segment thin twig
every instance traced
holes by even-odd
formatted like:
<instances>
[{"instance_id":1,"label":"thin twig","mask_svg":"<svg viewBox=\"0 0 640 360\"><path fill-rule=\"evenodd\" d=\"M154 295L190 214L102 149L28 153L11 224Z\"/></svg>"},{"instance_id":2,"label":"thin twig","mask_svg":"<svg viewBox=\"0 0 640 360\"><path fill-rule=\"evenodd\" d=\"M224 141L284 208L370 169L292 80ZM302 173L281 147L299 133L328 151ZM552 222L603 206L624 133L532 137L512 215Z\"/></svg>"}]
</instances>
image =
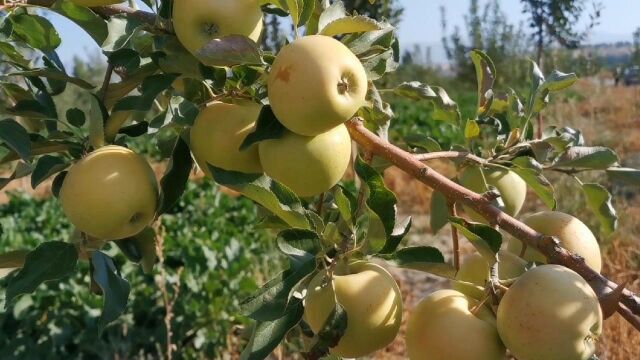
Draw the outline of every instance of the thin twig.
<instances>
[{"instance_id":1,"label":"thin twig","mask_svg":"<svg viewBox=\"0 0 640 360\"><path fill-rule=\"evenodd\" d=\"M106 97L111 80L112 75L114 70L114 68L113 64L109 63L108 63L103 82L100 92L101 96L101 99L104 104Z\"/></svg>"},{"instance_id":2,"label":"thin twig","mask_svg":"<svg viewBox=\"0 0 640 360\"><path fill-rule=\"evenodd\" d=\"M454 266L457 272L460 268L460 255L459 240L459 236L457 228L451 223L452 238L453 254ZM449 214L454 217L458 216L456 208L456 202L448 202Z\"/></svg>"},{"instance_id":3,"label":"thin twig","mask_svg":"<svg viewBox=\"0 0 640 360\"><path fill-rule=\"evenodd\" d=\"M441 152L435 152L422 154L418 154L414 155L415 159L419 161L426 161L440 159L465 159L481 164L486 164L488 161L471 153L466 152L452 151L443 151Z\"/></svg>"}]
</instances>

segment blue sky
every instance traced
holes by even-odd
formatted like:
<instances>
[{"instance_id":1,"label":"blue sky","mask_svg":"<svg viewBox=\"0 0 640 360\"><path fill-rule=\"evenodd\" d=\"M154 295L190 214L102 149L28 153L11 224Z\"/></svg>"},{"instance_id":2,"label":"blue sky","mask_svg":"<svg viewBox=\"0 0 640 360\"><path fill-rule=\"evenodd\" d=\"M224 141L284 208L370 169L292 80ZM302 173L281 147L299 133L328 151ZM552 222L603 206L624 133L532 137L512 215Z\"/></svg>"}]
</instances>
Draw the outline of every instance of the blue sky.
<instances>
[{"instance_id":1,"label":"blue sky","mask_svg":"<svg viewBox=\"0 0 640 360\"><path fill-rule=\"evenodd\" d=\"M439 50L442 35L440 21L440 6L445 5L450 29L457 25L463 27L464 17L468 9L469 1L465 0L399 0L405 9L404 17L399 29L399 38L404 47L416 44L432 46L436 57ZM640 0L606 0L601 20L601 24L595 29L590 42L631 41L633 31L640 26ZM76 26L60 16L52 15L51 19L63 38L63 42L59 51L63 61L68 62L76 55L83 56L89 52L97 50L97 45L84 33ZM526 19L521 12L522 8L519 0L501 0L501 6L511 22L517 23Z\"/></svg>"}]
</instances>

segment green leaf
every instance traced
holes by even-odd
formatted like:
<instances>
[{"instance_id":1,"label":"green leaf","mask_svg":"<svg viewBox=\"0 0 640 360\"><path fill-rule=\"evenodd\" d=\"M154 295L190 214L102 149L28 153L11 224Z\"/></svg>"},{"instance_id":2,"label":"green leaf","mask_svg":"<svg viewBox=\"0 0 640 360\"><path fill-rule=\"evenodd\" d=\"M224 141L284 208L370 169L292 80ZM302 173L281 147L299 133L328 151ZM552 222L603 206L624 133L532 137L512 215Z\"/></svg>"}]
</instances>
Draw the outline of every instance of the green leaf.
<instances>
[{"instance_id":1,"label":"green leaf","mask_svg":"<svg viewBox=\"0 0 640 360\"><path fill-rule=\"evenodd\" d=\"M293 260L301 260L305 261L315 257L321 250L320 240L318 236L314 231L303 229L285 229L278 234L277 242L279 250L288 256Z\"/></svg>"},{"instance_id":2,"label":"green leaf","mask_svg":"<svg viewBox=\"0 0 640 360\"><path fill-rule=\"evenodd\" d=\"M365 32L381 30L386 26L380 23L375 20L365 16L359 15L354 16L349 16L333 20L321 29L320 34L327 36L335 36L344 34Z\"/></svg>"},{"instance_id":3,"label":"green leaf","mask_svg":"<svg viewBox=\"0 0 640 360\"><path fill-rule=\"evenodd\" d=\"M396 210L397 199L394 193L387 188L381 175L359 157L358 158L354 167L357 174L367 186L368 191L368 195L366 203L369 209L376 214L382 223L386 237L386 243L377 251L384 254L393 252L410 229L411 223L410 217L407 221L401 223L396 226L396 222L397 208Z\"/></svg>"},{"instance_id":4,"label":"green leaf","mask_svg":"<svg viewBox=\"0 0 640 360\"><path fill-rule=\"evenodd\" d=\"M102 49L109 52L117 50L127 46L132 38L140 28L144 26L141 20L131 16L127 16L126 14L117 14L109 17L107 23L108 31L108 35L102 44Z\"/></svg>"},{"instance_id":5,"label":"green leaf","mask_svg":"<svg viewBox=\"0 0 640 360\"><path fill-rule=\"evenodd\" d=\"M178 76L177 74L156 74L146 77L143 82L140 89L141 95L136 95L124 97L116 103L112 111L114 112L123 111L137 111L146 112L151 110L155 99L161 92L171 87L172 84Z\"/></svg>"},{"instance_id":6,"label":"green leaf","mask_svg":"<svg viewBox=\"0 0 640 360\"><path fill-rule=\"evenodd\" d=\"M85 124L86 119L85 115L83 111L77 108L71 108L67 110L66 115L67 122L73 126L77 127L81 127Z\"/></svg>"},{"instance_id":7,"label":"green leaf","mask_svg":"<svg viewBox=\"0 0 640 360\"><path fill-rule=\"evenodd\" d=\"M394 253L386 255L378 255L394 266L421 271L451 279L455 277L456 269L450 264L446 263L443 255L437 248L428 246L420 246L404 248L399 250Z\"/></svg>"},{"instance_id":8,"label":"green leaf","mask_svg":"<svg viewBox=\"0 0 640 360\"><path fill-rule=\"evenodd\" d=\"M430 101L434 107L433 119L438 120L445 121L457 126L460 122L461 116L457 105L448 95L445 90L439 87L434 87L415 81L413 82L406 82L397 86L394 91L394 94L418 101L423 100Z\"/></svg>"},{"instance_id":9,"label":"green leaf","mask_svg":"<svg viewBox=\"0 0 640 360\"><path fill-rule=\"evenodd\" d=\"M53 180L51 190L53 195L57 198L59 197L60 190L67 174L67 171L61 171Z\"/></svg>"},{"instance_id":10,"label":"green leaf","mask_svg":"<svg viewBox=\"0 0 640 360\"><path fill-rule=\"evenodd\" d=\"M128 73L129 72L134 71L140 67L141 60L138 52L132 49L127 48L123 48L115 51L109 54L108 59L109 64L116 68L121 68Z\"/></svg>"},{"instance_id":11,"label":"green leaf","mask_svg":"<svg viewBox=\"0 0 640 360\"><path fill-rule=\"evenodd\" d=\"M212 173L214 180L219 184L230 188L241 193L250 199L258 203L289 224L293 228L310 229L311 226L305 215L305 211L298 197L290 189L263 174L247 174L240 172L224 170L208 164L209 168Z\"/></svg>"},{"instance_id":12,"label":"green leaf","mask_svg":"<svg viewBox=\"0 0 640 360\"><path fill-rule=\"evenodd\" d=\"M577 82L578 78L575 73L564 73L554 70L550 76L545 80L544 86L547 90L552 92L559 91L563 90L570 87Z\"/></svg>"},{"instance_id":13,"label":"green leaf","mask_svg":"<svg viewBox=\"0 0 640 360\"><path fill-rule=\"evenodd\" d=\"M492 265L497 261L496 255L502 244L502 234L497 230L487 225L479 223L469 222L462 218L450 216L449 220L453 226L457 228L472 244L485 259Z\"/></svg>"},{"instance_id":14,"label":"green leaf","mask_svg":"<svg viewBox=\"0 0 640 360\"><path fill-rule=\"evenodd\" d=\"M601 185L593 183L582 183L582 189L587 201L587 204L591 210L599 220L601 224L603 233L607 235L611 234L617 227L618 217L612 203L612 197L608 190Z\"/></svg>"},{"instance_id":15,"label":"green leaf","mask_svg":"<svg viewBox=\"0 0 640 360\"><path fill-rule=\"evenodd\" d=\"M614 167L606 169L607 174L611 180L618 181L629 185L636 186L640 186L640 170L630 168Z\"/></svg>"},{"instance_id":16,"label":"green leaf","mask_svg":"<svg viewBox=\"0 0 640 360\"><path fill-rule=\"evenodd\" d=\"M65 160L59 157L50 155L45 155L39 158L33 171L31 178L31 185L33 189L34 189L45 180L51 176L58 173L63 170L67 168L69 165Z\"/></svg>"},{"instance_id":17,"label":"green leaf","mask_svg":"<svg viewBox=\"0 0 640 360\"><path fill-rule=\"evenodd\" d=\"M33 169L30 163L20 161L17 164L12 175L8 178L0 178L0 190L1 190L12 181L18 179L25 177L31 174Z\"/></svg>"},{"instance_id":18,"label":"green leaf","mask_svg":"<svg viewBox=\"0 0 640 360\"><path fill-rule=\"evenodd\" d=\"M102 291L104 299L102 313L98 323L99 332L101 333L107 325L115 320L125 311L130 291L130 286L129 282L121 277L112 259L101 251L95 251L91 257L91 261L93 268L92 278Z\"/></svg>"},{"instance_id":19,"label":"green leaf","mask_svg":"<svg viewBox=\"0 0 640 360\"><path fill-rule=\"evenodd\" d=\"M348 315L343 306L338 303L336 303L333 310L332 310L319 333L313 338L317 340L311 348L308 353L304 354L305 358L314 359L318 359L322 356L329 354L329 349L337 346L340 340L346 331L348 324Z\"/></svg>"},{"instance_id":20,"label":"green leaf","mask_svg":"<svg viewBox=\"0 0 640 360\"><path fill-rule=\"evenodd\" d=\"M496 70L493 62L486 53L479 50L473 49L470 55L476 71L477 82L478 86L478 93L477 114L483 114L488 112L492 102L487 96L488 93L492 92L496 76Z\"/></svg>"},{"instance_id":21,"label":"green leaf","mask_svg":"<svg viewBox=\"0 0 640 360\"><path fill-rule=\"evenodd\" d=\"M56 1L50 9L68 18L79 26L92 37L99 46L101 46L109 35L107 23L103 19L88 8L76 5L71 1Z\"/></svg>"},{"instance_id":22,"label":"green leaf","mask_svg":"<svg viewBox=\"0 0 640 360\"><path fill-rule=\"evenodd\" d=\"M432 194L430 209L430 225L432 233L435 234L447 224L449 220L449 211L448 200L441 192L435 191Z\"/></svg>"},{"instance_id":23,"label":"green leaf","mask_svg":"<svg viewBox=\"0 0 640 360\"><path fill-rule=\"evenodd\" d=\"M300 26L299 23L300 18L299 9L299 3L301 3L305 0L285 0L286 6L292 20L293 26L296 27Z\"/></svg>"},{"instance_id":24,"label":"green leaf","mask_svg":"<svg viewBox=\"0 0 640 360\"><path fill-rule=\"evenodd\" d=\"M23 13L14 13L8 18L12 25L13 35L26 43L32 47L46 52L55 50L62 42L58 33L51 23L45 18L40 16Z\"/></svg>"},{"instance_id":25,"label":"green leaf","mask_svg":"<svg viewBox=\"0 0 640 360\"><path fill-rule=\"evenodd\" d=\"M337 20L348 16L346 9L342 1L336 1L323 11L320 16L318 22L318 33L321 33L326 26L332 22Z\"/></svg>"},{"instance_id":26,"label":"green leaf","mask_svg":"<svg viewBox=\"0 0 640 360\"><path fill-rule=\"evenodd\" d=\"M182 126L191 126L194 124L195 120L199 113L199 108L194 104L186 99L179 96L175 96L171 98L169 105L169 114L172 123Z\"/></svg>"},{"instance_id":27,"label":"green leaf","mask_svg":"<svg viewBox=\"0 0 640 360\"><path fill-rule=\"evenodd\" d=\"M612 150L608 148L598 146L594 147L574 146L570 148L557 159L556 159L552 165L553 168L591 169L605 169L617 165L619 160L617 154Z\"/></svg>"},{"instance_id":28,"label":"green leaf","mask_svg":"<svg viewBox=\"0 0 640 360\"><path fill-rule=\"evenodd\" d=\"M89 121L89 139L92 146L96 149L104 145L105 141L104 121L104 114L103 114L101 101L96 95L92 94L90 98Z\"/></svg>"},{"instance_id":29,"label":"green leaf","mask_svg":"<svg viewBox=\"0 0 640 360\"><path fill-rule=\"evenodd\" d=\"M291 267L283 272L275 278L268 282L252 296L242 301L241 305L242 313L248 317L258 321L272 321L282 316L297 306L300 300L296 298L292 299L292 293L298 284L314 272L316 268L316 264L315 257L306 257L306 260L297 262L291 262Z\"/></svg>"},{"instance_id":30,"label":"green leaf","mask_svg":"<svg viewBox=\"0 0 640 360\"><path fill-rule=\"evenodd\" d=\"M261 322L257 323L249 343L243 351L241 355L241 360L261 360L266 359L281 342L289 331L301 321L304 311L304 309L301 302L300 302L282 317L272 321Z\"/></svg>"},{"instance_id":31,"label":"green leaf","mask_svg":"<svg viewBox=\"0 0 640 360\"><path fill-rule=\"evenodd\" d=\"M15 121L11 119L0 120L0 138L5 144L19 155L23 160L27 161L30 159L32 150L29 135L25 129Z\"/></svg>"},{"instance_id":32,"label":"green leaf","mask_svg":"<svg viewBox=\"0 0 640 360\"><path fill-rule=\"evenodd\" d=\"M348 224L353 224L355 219L353 217L353 210L352 212L353 205L349 199L345 194L342 187L336 187L333 192L336 205L341 216L344 221Z\"/></svg>"},{"instance_id":33,"label":"green leaf","mask_svg":"<svg viewBox=\"0 0 640 360\"><path fill-rule=\"evenodd\" d=\"M298 27L303 26L307 24L313 15L316 8L316 0L298 0L298 3L303 2L303 4L298 6L300 14L299 16Z\"/></svg>"},{"instance_id":34,"label":"green leaf","mask_svg":"<svg viewBox=\"0 0 640 360\"><path fill-rule=\"evenodd\" d=\"M509 169L522 178L534 191L549 209L556 210L557 202L555 198L555 191L552 185L541 172L541 165L531 158L527 157L519 157L513 160L515 166Z\"/></svg>"},{"instance_id":35,"label":"green leaf","mask_svg":"<svg viewBox=\"0 0 640 360\"><path fill-rule=\"evenodd\" d=\"M466 124L464 134L466 139L472 139L480 136L480 128L477 121L473 120L468 120Z\"/></svg>"},{"instance_id":36,"label":"green leaf","mask_svg":"<svg viewBox=\"0 0 640 360\"><path fill-rule=\"evenodd\" d=\"M9 283L6 290L6 302L7 306L18 296L24 294L31 293L41 284L48 281L58 280L74 272L78 258L77 250L73 244L57 241L52 241L41 244L34 250L28 253L24 262L24 266Z\"/></svg>"},{"instance_id":37,"label":"green leaf","mask_svg":"<svg viewBox=\"0 0 640 360\"><path fill-rule=\"evenodd\" d=\"M188 144L187 144L180 135L177 139L168 165L164 175L160 181L161 194L160 195L160 204L158 214L164 214L173 208L177 203L184 192L189 179L190 173L193 167L193 162Z\"/></svg>"},{"instance_id":38,"label":"green leaf","mask_svg":"<svg viewBox=\"0 0 640 360\"><path fill-rule=\"evenodd\" d=\"M202 63L208 66L232 66L242 64L254 64L259 65L263 64L261 51L258 44L245 36L239 35L228 35L218 39L213 39L201 49L197 51L197 57Z\"/></svg>"},{"instance_id":39,"label":"green leaf","mask_svg":"<svg viewBox=\"0 0 640 360\"><path fill-rule=\"evenodd\" d=\"M4 53L6 56L14 62L19 64L23 66L29 66L29 60L24 57L13 45L7 42L0 41L0 52ZM18 86L17 84L13 84L14 86Z\"/></svg>"},{"instance_id":40,"label":"green leaf","mask_svg":"<svg viewBox=\"0 0 640 360\"><path fill-rule=\"evenodd\" d=\"M149 63L142 66L138 69L126 75L129 75L121 82L110 84L104 98L105 106L110 109L121 99L130 93L135 89L148 77L154 74L158 71L158 67L153 63Z\"/></svg>"},{"instance_id":41,"label":"green leaf","mask_svg":"<svg viewBox=\"0 0 640 360\"><path fill-rule=\"evenodd\" d=\"M408 144L407 145L413 148L419 148L427 152L437 152L442 151L442 148L438 142L434 139L424 134L420 133L413 133L404 137L404 141Z\"/></svg>"},{"instance_id":42,"label":"green leaf","mask_svg":"<svg viewBox=\"0 0 640 360\"><path fill-rule=\"evenodd\" d=\"M281 138L286 133L286 129L278 120L272 110L271 105L264 105L261 110L257 120L255 130L246 136L240 147L241 151L248 149L252 145L265 140Z\"/></svg>"}]
</instances>

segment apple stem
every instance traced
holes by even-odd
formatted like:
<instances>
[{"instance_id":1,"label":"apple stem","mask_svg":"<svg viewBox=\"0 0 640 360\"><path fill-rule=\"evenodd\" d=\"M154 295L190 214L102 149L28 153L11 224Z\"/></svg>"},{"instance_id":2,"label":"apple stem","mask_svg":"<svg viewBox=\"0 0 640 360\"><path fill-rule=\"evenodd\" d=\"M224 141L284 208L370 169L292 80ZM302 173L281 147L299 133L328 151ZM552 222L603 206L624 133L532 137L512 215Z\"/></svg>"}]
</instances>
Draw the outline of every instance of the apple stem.
<instances>
[{"instance_id":1,"label":"apple stem","mask_svg":"<svg viewBox=\"0 0 640 360\"><path fill-rule=\"evenodd\" d=\"M470 309L469 310L475 317L477 314L480 310L486 303L490 297L488 294L486 295L485 295L481 301Z\"/></svg>"}]
</instances>

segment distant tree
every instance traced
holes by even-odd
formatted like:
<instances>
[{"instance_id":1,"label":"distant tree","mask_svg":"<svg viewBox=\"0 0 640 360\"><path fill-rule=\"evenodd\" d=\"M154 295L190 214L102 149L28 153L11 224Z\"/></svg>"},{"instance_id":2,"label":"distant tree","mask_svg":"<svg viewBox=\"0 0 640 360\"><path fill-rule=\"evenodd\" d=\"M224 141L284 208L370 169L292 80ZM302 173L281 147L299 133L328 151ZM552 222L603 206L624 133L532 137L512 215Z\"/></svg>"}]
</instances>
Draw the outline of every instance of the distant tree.
<instances>
[{"instance_id":1,"label":"distant tree","mask_svg":"<svg viewBox=\"0 0 640 360\"><path fill-rule=\"evenodd\" d=\"M633 47L632 62L636 64L640 65L640 28L639 26L633 34Z\"/></svg>"},{"instance_id":2,"label":"distant tree","mask_svg":"<svg viewBox=\"0 0 640 360\"><path fill-rule=\"evenodd\" d=\"M545 49L548 45L554 43L566 48L572 49L576 48L585 40L589 33L598 23L603 5L597 1L577 0L521 0L524 6L524 11L529 17L529 26L533 31L531 36L535 44L537 62L542 68ZM589 21L585 28L581 30L577 29L578 24L583 18L583 16L589 16ZM592 9L587 12L587 4L591 4Z\"/></svg>"},{"instance_id":3,"label":"distant tree","mask_svg":"<svg viewBox=\"0 0 640 360\"><path fill-rule=\"evenodd\" d=\"M350 11L354 11L367 16L378 19L387 19L392 25L396 26L400 23L402 14L404 10L398 3L400 2L396 0L387 0L377 1L372 4L369 0L344 0L345 7Z\"/></svg>"},{"instance_id":4,"label":"distant tree","mask_svg":"<svg viewBox=\"0 0 640 360\"><path fill-rule=\"evenodd\" d=\"M526 38L522 25L518 26L509 23L506 14L502 11L499 0L492 0L486 3L482 10L478 0L470 0L469 13L465 17L465 26L466 34L462 34L460 28L455 27L452 34L447 35L448 32L445 7L441 7L442 26L444 35L442 40L446 55L451 63L458 78L468 81L475 81L475 71L467 52L473 49L480 49L486 52L496 63L497 68L502 69L498 81L505 81L507 77L511 82L523 79L526 73L521 60L529 49L528 42L522 40Z\"/></svg>"}]
</instances>

